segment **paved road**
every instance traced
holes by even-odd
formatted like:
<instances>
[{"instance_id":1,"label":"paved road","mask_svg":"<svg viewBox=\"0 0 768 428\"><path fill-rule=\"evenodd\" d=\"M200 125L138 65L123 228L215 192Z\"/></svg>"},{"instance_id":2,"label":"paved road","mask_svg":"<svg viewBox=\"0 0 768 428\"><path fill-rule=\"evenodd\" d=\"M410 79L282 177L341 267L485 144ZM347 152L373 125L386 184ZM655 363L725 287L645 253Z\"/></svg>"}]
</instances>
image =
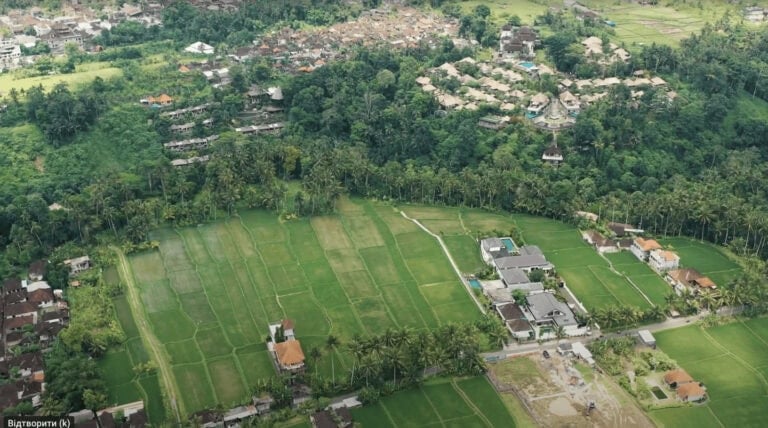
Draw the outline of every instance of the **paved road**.
<instances>
[{"instance_id":1,"label":"paved road","mask_svg":"<svg viewBox=\"0 0 768 428\"><path fill-rule=\"evenodd\" d=\"M601 336L598 330L594 330L591 336L574 337L563 339L559 341L554 340L546 342L540 345L536 342L525 343L521 344L514 343L506 345L503 350L481 354L488 360L499 359L503 359L510 356L520 355L547 350L551 351L556 349L558 343L565 342L579 342L588 343L603 338L612 338L635 335L640 330L647 330L654 332L671 329L693 324L710 314L709 310L699 314L687 317L675 318L668 318L667 320L657 323L624 330L619 333L609 333ZM718 312L722 314L724 313L731 314L731 310L722 308ZM741 312L740 308L733 309L733 314L737 314Z\"/></svg>"}]
</instances>

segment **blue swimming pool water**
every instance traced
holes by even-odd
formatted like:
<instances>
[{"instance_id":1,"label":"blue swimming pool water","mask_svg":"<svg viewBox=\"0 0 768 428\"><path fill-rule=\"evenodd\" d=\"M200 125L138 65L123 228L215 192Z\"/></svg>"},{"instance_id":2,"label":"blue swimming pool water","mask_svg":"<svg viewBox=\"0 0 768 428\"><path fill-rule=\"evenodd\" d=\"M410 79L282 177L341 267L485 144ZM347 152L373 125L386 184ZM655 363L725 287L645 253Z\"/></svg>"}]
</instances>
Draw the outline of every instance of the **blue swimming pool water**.
<instances>
[{"instance_id":1,"label":"blue swimming pool water","mask_svg":"<svg viewBox=\"0 0 768 428\"><path fill-rule=\"evenodd\" d=\"M481 286L480 282L476 279L471 279L468 281L472 288L476 288L480 290Z\"/></svg>"},{"instance_id":2,"label":"blue swimming pool water","mask_svg":"<svg viewBox=\"0 0 768 428\"><path fill-rule=\"evenodd\" d=\"M535 65L534 63L529 61L524 61L526 62L520 62L519 65L527 69L531 69L531 68L535 67Z\"/></svg>"},{"instance_id":3,"label":"blue swimming pool water","mask_svg":"<svg viewBox=\"0 0 768 428\"><path fill-rule=\"evenodd\" d=\"M517 248L515 244L511 239L507 238L502 238L501 240L507 249L507 250L510 254L515 252Z\"/></svg>"}]
</instances>

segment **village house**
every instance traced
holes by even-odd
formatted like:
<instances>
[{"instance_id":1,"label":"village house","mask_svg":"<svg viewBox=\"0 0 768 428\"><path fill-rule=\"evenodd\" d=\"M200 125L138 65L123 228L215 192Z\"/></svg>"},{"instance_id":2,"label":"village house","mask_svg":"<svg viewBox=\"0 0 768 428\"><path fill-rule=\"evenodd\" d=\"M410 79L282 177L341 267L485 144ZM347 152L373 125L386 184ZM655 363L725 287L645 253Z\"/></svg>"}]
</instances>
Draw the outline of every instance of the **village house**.
<instances>
[{"instance_id":1,"label":"village house","mask_svg":"<svg viewBox=\"0 0 768 428\"><path fill-rule=\"evenodd\" d=\"M41 37L41 40L45 42L49 47L52 53L57 54L63 53L67 44L75 44L79 49L83 49L83 34L78 30L74 30L67 25L59 24L53 24L49 32Z\"/></svg>"},{"instance_id":2,"label":"village house","mask_svg":"<svg viewBox=\"0 0 768 428\"><path fill-rule=\"evenodd\" d=\"M702 401L706 399L706 390L700 383L694 382L683 384L678 387L676 392L679 399L684 402L698 402Z\"/></svg>"},{"instance_id":3,"label":"village house","mask_svg":"<svg viewBox=\"0 0 768 428\"><path fill-rule=\"evenodd\" d=\"M544 151L542 155L542 160L556 166L560 164L563 160L562 150L554 143L547 147Z\"/></svg>"},{"instance_id":4,"label":"village house","mask_svg":"<svg viewBox=\"0 0 768 428\"><path fill-rule=\"evenodd\" d=\"M251 134L266 133L273 134L278 133L284 128L285 124L281 122L262 125L254 125L242 127L235 128L235 132L246 134Z\"/></svg>"},{"instance_id":5,"label":"village house","mask_svg":"<svg viewBox=\"0 0 768 428\"><path fill-rule=\"evenodd\" d=\"M44 277L46 272L47 266L47 260L38 260L33 262L29 265L28 274L29 279L33 281L41 281Z\"/></svg>"},{"instance_id":6,"label":"village house","mask_svg":"<svg viewBox=\"0 0 768 428\"><path fill-rule=\"evenodd\" d=\"M524 312L521 310L518 302L509 302L496 305L495 306L496 311L504 322L506 327L514 338L518 340L531 340L535 338L535 332L533 328L526 318Z\"/></svg>"},{"instance_id":7,"label":"village house","mask_svg":"<svg viewBox=\"0 0 768 428\"><path fill-rule=\"evenodd\" d=\"M140 100L140 103L143 104L153 106L164 106L169 105L173 103L174 99L166 94L164 93L157 97L151 96Z\"/></svg>"},{"instance_id":8,"label":"village house","mask_svg":"<svg viewBox=\"0 0 768 428\"><path fill-rule=\"evenodd\" d=\"M546 258L541 254L530 254L528 255L520 255L504 257L495 260L494 262L498 271L509 269L519 269L525 272L529 273L534 270L541 270L550 271L555 267L545 259Z\"/></svg>"},{"instance_id":9,"label":"village house","mask_svg":"<svg viewBox=\"0 0 768 428\"><path fill-rule=\"evenodd\" d=\"M203 155L205 156L200 156L183 159L175 159L171 161L171 165L175 167L179 167L191 165L198 163L205 163L210 159L209 155Z\"/></svg>"},{"instance_id":10,"label":"village house","mask_svg":"<svg viewBox=\"0 0 768 428\"><path fill-rule=\"evenodd\" d=\"M161 117L167 117L171 119L177 119L185 115L189 114L193 116L198 116L200 115L209 109L212 103L206 103L199 105L182 109L166 112L160 114Z\"/></svg>"},{"instance_id":11,"label":"village house","mask_svg":"<svg viewBox=\"0 0 768 428\"><path fill-rule=\"evenodd\" d=\"M207 137L201 138L196 138L165 143L164 147L170 151L181 152L195 150L200 150L208 148L211 143L220 137L217 135L212 135Z\"/></svg>"},{"instance_id":12,"label":"village house","mask_svg":"<svg viewBox=\"0 0 768 428\"><path fill-rule=\"evenodd\" d=\"M532 97L526 110L529 116L533 117L537 116L546 108L550 101L549 97L545 94L539 93Z\"/></svg>"},{"instance_id":13,"label":"village house","mask_svg":"<svg viewBox=\"0 0 768 428\"><path fill-rule=\"evenodd\" d=\"M480 118L478 122L478 126L487 129L494 130L498 130L502 129L507 126L509 119L508 117L492 116L485 116Z\"/></svg>"},{"instance_id":14,"label":"village house","mask_svg":"<svg viewBox=\"0 0 768 428\"><path fill-rule=\"evenodd\" d=\"M62 263L70 269L70 276L73 276L83 271L91 268L91 261L88 255L66 260L65 259Z\"/></svg>"},{"instance_id":15,"label":"village house","mask_svg":"<svg viewBox=\"0 0 768 428\"><path fill-rule=\"evenodd\" d=\"M700 274L696 269L687 268L685 269L677 269L668 271L665 278L671 284L678 295L682 294L686 290L699 294L703 292L708 292L717 289L717 285L709 278Z\"/></svg>"},{"instance_id":16,"label":"village house","mask_svg":"<svg viewBox=\"0 0 768 428\"><path fill-rule=\"evenodd\" d=\"M656 241L652 239L646 239L639 237L635 238L629 250L640 260L646 263L649 259L651 251L655 250L659 250L663 247Z\"/></svg>"},{"instance_id":17,"label":"village house","mask_svg":"<svg viewBox=\"0 0 768 428\"><path fill-rule=\"evenodd\" d=\"M528 294L539 292L543 292L544 288L542 282L531 282L527 274L521 269L514 268L512 269L507 269L498 271L500 277L506 288L513 290L520 290Z\"/></svg>"},{"instance_id":18,"label":"village house","mask_svg":"<svg viewBox=\"0 0 768 428\"><path fill-rule=\"evenodd\" d=\"M194 43L193 43L185 48L184 51L188 53L197 54L210 55L214 53L214 47L199 41Z\"/></svg>"},{"instance_id":19,"label":"village house","mask_svg":"<svg viewBox=\"0 0 768 428\"><path fill-rule=\"evenodd\" d=\"M302 372L305 365L305 357L299 340L295 339L294 325L293 321L289 319L285 319L278 323L269 324L270 338L268 342L268 348L272 353L279 371L293 373Z\"/></svg>"},{"instance_id":20,"label":"village house","mask_svg":"<svg viewBox=\"0 0 768 428\"><path fill-rule=\"evenodd\" d=\"M337 408L330 408L313 413L310 416L310 420L314 428L348 428L354 426L354 421L351 413L347 407L339 407Z\"/></svg>"},{"instance_id":21,"label":"village house","mask_svg":"<svg viewBox=\"0 0 768 428\"><path fill-rule=\"evenodd\" d=\"M656 249L650 252L648 262L651 267L658 272L665 272L669 270L678 269L680 258L676 253L666 250Z\"/></svg>"},{"instance_id":22,"label":"village house","mask_svg":"<svg viewBox=\"0 0 768 428\"><path fill-rule=\"evenodd\" d=\"M511 238L505 238L491 237L481 240L481 254L484 261L488 264L492 264L494 259L508 256L511 255L501 239L509 239L511 242Z\"/></svg>"},{"instance_id":23,"label":"village house","mask_svg":"<svg viewBox=\"0 0 768 428\"><path fill-rule=\"evenodd\" d=\"M571 92L566 90L559 95L559 99L562 104L565 108L569 115L574 116L578 114L580 110L580 102Z\"/></svg>"},{"instance_id":24,"label":"village house","mask_svg":"<svg viewBox=\"0 0 768 428\"><path fill-rule=\"evenodd\" d=\"M689 383L694 382L693 378L683 369L677 369L666 372L663 378L665 383L671 388L674 389L678 388L681 385Z\"/></svg>"},{"instance_id":25,"label":"village house","mask_svg":"<svg viewBox=\"0 0 768 428\"><path fill-rule=\"evenodd\" d=\"M623 237L632 234L644 233L644 230L637 228L634 226L629 224L613 222L608 222L607 228L613 232L616 237Z\"/></svg>"},{"instance_id":26,"label":"village house","mask_svg":"<svg viewBox=\"0 0 768 428\"><path fill-rule=\"evenodd\" d=\"M12 70L21 66L21 52L20 45L14 40L10 40L0 39L0 71L7 70Z\"/></svg>"},{"instance_id":27,"label":"village house","mask_svg":"<svg viewBox=\"0 0 768 428\"><path fill-rule=\"evenodd\" d=\"M532 28L527 26L519 27L513 27L510 25L504 25L501 30L499 40L499 56L504 57L510 57L524 59L532 59L535 55L535 47L540 43L538 33Z\"/></svg>"},{"instance_id":28,"label":"village house","mask_svg":"<svg viewBox=\"0 0 768 428\"><path fill-rule=\"evenodd\" d=\"M190 122L186 123L177 125L171 125L169 129L170 129L170 131L174 133L179 134L187 133L193 130L195 126L195 122Z\"/></svg>"},{"instance_id":29,"label":"village house","mask_svg":"<svg viewBox=\"0 0 768 428\"><path fill-rule=\"evenodd\" d=\"M618 242L612 239L604 237L603 235L598 232L594 230L589 230L582 233L582 236L586 242L593 246L598 253L610 253L617 252L620 250Z\"/></svg>"},{"instance_id":30,"label":"village house","mask_svg":"<svg viewBox=\"0 0 768 428\"><path fill-rule=\"evenodd\" d=\"M566 303L559 301L553 293L547 292L529 295L526 300L526 318L530 320L533 325L537 327L538 333L537 337L543 339L550 339L556 337L556 332L561 326L566 336L582 336L588 334L589 330L587 326L580 326L576 319L572 310Z\"/></svg>"}]
</instances>

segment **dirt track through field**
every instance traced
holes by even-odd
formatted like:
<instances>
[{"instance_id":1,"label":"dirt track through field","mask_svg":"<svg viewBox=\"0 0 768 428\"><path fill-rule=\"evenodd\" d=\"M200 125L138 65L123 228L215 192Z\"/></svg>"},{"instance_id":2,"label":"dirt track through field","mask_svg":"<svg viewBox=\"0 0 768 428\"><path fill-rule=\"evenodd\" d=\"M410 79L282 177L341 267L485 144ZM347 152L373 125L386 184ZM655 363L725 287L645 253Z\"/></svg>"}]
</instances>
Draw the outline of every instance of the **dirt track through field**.
<instances>
[{"instance_id":1,"label":"dirt track through field","mask_svg":"<svg viewBox=\"0 0 768 428\"><path fill-rule=\"evenodd\" d=\"M133 316L139 329L142 341L151 355L152 359L156 364L162 380L163 388L168 395L172 407L174 411L177 422L181 422L180 414L185 414L183 402L177 402L176 397L181 396L178 392L172 371L162 352L162 348L158 340L152 332L142 308L141 301L132 271L124 253L118 247L112 247L118 258L118 271L120 275L124 280L126 285L126 296Z\"/></svg>"}]
</instances>

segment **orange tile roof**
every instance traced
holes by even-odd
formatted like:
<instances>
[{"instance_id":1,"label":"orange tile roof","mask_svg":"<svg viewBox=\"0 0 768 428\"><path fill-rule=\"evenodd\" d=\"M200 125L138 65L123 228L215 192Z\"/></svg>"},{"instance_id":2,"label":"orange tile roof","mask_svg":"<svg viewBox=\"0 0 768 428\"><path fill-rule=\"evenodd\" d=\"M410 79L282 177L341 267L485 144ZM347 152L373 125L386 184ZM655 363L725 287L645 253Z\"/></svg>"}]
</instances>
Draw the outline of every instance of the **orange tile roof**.
<instances>
[{"instance_id":1,"label":"orange tile roof","mask_svg":"<svg viewBox=\"0 0 768 428\"><path fill-rule=\"evenodd\" d=\"M44 372L37 372L33 374L32 378L34 382L36 382L41 383L45 381L45 376Z\"/></svg>"},{"instance_id":2,"label":"orange tile roof","mask_svg":"<svg viewBox=\"0 0 768 428\"><path fill-rule=\"evenodd\" d=\"M679 398L685 400L689 397L702 397L706 394L706 390L697 382L691 382L679 386L677 389L677 394Z\"/></svg>"},{"instance_id":3,"label":"orange tile roof","mask_svg":"<svg viewBox=\"0 0 768 428\"><path fill-rule=\"evenodd\" d=\"M684 370L680 369L676 369L668 372L664 375L664 381L668 384L676 383L679 384L693 382L693 378Z\"/></svg>"},{"instance_id":4,"label":"orange tile roof","mask_svg":"<svg viewBox=\"0 0 768 428\"><path fill-rule=\"evenodd\" d=\"M635 243L644 251L649 251L662 248L660 244L656 241L652 239L647 240L639 237L635 239Z\"/></svg>"},{"instance_id":5,"label":"orange tile roof","mask_svg":"<svg viewBox=\"0 0 768 428\"><path fill-rule=\"evenodd\" d=\"M670 251L662 250L658 250L658 254L666 261L672 261L679 260L679 256L675 253Z\"/></svg>"},{"instance_id":6,"label":"orange tile roof","mask_svg":"<svg viewBox=\"0 0 768 428\"><path fill-rule=\"evenodd\" d=\"M668 274L675 281L683 283L687 283L695 281L702 277L700 273L694 269L686 268L688 269L680 269L669 271Z\"/></svg>"},{"instance_id":7,"label":"orange tile roof","mask_svg":"<svg viewBox=\"0 0 768 428\"><path fill-rule=\"evenodd\" d=\"M694 281L699 287L708 288L717 288L717 286L710 278L706 277L700 277Z\"/></svg>"},{"instance_id":8,"label":"orange tile roof","mask_svg":"<svg viewBox=\"0 0 768 428\"><path fill-rule=\"evenodd\" d=\"M181 65L178 70L180 72L185 73L190 71L190 70L187 66L183 65Z\"/></svg>"},{"instance_id":9,"label":"orange tile roof","mask_svg":"<svg viewBox=\"0 0 768 428\"><path fill-rule=\"evenodd\" d=\"M305 357L298 340L291 340L275 344L275 350L279 363L284 366L289 366L303 363L305 361Z\"/></svg>"}]
</instances>

